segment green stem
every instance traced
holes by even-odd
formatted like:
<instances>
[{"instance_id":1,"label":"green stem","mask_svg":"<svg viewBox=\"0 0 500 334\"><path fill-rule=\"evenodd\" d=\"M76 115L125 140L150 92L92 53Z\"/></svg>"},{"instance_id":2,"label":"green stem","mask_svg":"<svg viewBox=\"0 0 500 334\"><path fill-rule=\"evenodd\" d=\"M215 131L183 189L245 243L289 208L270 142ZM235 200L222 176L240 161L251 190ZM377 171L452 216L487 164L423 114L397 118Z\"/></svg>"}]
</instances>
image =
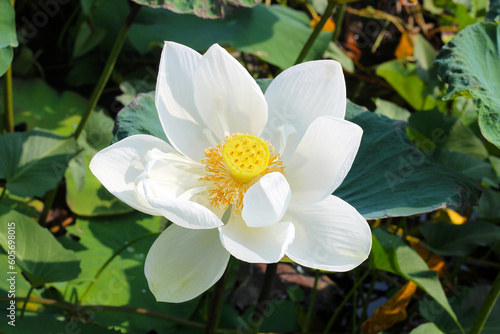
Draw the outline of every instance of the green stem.
<instances>
[{"instance_id":1,"label":"green stem","mask_svg":"<svg viewBox=\"0 0 500 334\"><path fill-rule=\"evenodd\" d=\"M500 272L499 272L483 304L482 305L480 310L475 320L469 333L472 334L476 334L481 333L482 330L500 294Z\"/></svg>"},{"instance_id":2,"label":"green stem","mask_svg":"<svg viewBox=\"0 0 500 334\"><path fill-rule=\"evenodd\" d=\"M194 328L203 329L205 325L197 322L149 310L141 308L136 308L119 306L97 305L76 305L66 302L59 301L51 299L32 297L29 299L17 296L16 301L29 301L40 304L52 306L72 311L87 310L105 310L121 312L148 316L162 319L182 325ZM215 332L218 333L238 333L238 331L233 329L221 329ZM0 297L0 301L9 301L10 299L6 297Z\"/></svg>"},{"instance_id":3,"label":"green stem","mask_svg":"<svg viewBox=\"0 0 500 334\"><path fill-rule=\"evenodd\" d=\"M212 334L216 332L217 328L220 318L223 299L223 294L225 289L226 279L228 275L229 264L222 276L216 284L215 284L208 312L208 316L204 331L204 334Z\"/></svg>"},{"instance_id":4,"label":"green stem","mask_svg":"<svg viewBox=\"0 0 500 334\"><path fill-rule=\"evenodd\" d=\"M328 19L332 15L335 4L335 0L328 0L328 4L326 9L321 19L314 29L312 33L304 46L301 51L294 64L299 64L304 60L320 33L325 24Z\"/></svg>"},{"instance_id":5,"label":"green stem","mask_svg":"<svg viewBox=\"0 0 500 334\"><path fill-rule=\"evenodd\" d=\"M320 274L320 270L316 270L315 273L315 278L312 293L308 307L308 311L307 312L306 317L302 331L302 333L307 333L309 328L309 324L311 319L313 307L314 305L317 292L317 286Z\"/></svg>"},{"instance_id":6,"label":"green stem","mask_svg":"<svg viewBox=\"0 0 500 334\"><path fill-rule=\"evenodd\" d=\"M4 116L5 120L5 132L14 132L14 118L13 105L12 82L12 68L11 64L8 68L4 78L5 83L4 85L5 107L5 112Z\"/></svg>"},{"instance_id":7,"label":"green stem","mask_svg":"<svg viewBox=\"0 0 500 334\"><path fill-rule=\"evenodd\" d=\"M369 268L360 279L356 281L354 285L345 297L337 308L335 312L330 319L323 333L324 334L328 334L335 321L339 315L341 311L347 302L351 297L356 290L363 282L370 273L371 271Z\"/></svg>"},{"instance_id":8,"label":"green stem","mask_svg":"<svg viewBox=\"0 0 500 334\"><path fill-rule=\"evenodd\" d=\"M129 30L133 22L141 7L142 6L132 2L130 12L121 29L114 44L110 54L105 65L105 67L91 96L85 112L74 134L75 139L77 140L88 122L90 116L95 107L112 72L118 56L126 39Z\"/></svg>"},{"instance_id":9,"label":"green stem","mask_svg":"<svg viewBox=\"0 0 500 334\"><path fill-rule=\"evenodd\" d=\"M332 39L334 43L337 43L341 32L344 18L347 7L346 3L342 3L336 14L335 21L335 29L333 39Z\"/></svg>"},{"instance_id":10,"label":"green stem","mask_svg":"<svg viewBox=\"0 0 500 334\"><path fill-rule=\"evenodd\" d=\"M21 311L20 316L21 320L24 316L24 312L25 314L26 307L28 303L33 290L34 290L34 287L31 285L26 298L24 302Z\"/></svg>"},{"instance_id":11,"label":"green stem","mask_svg":"<svg viewBox=\"0 0 500 334\"><path fill-rule=\"evenodd\" d=\"M98 279L102 273L112 261L112 260L122 252L128 247L138 241L151 236L159 235L161 233L159 232L153 232L138 237L128 242L123 246L113 253L113 255L104 263L96 274L93 280L88 287L81 298L79 302L80 304L84 302L84 301L88 296L90 292L97 282Z\"/></svg>"},{"instance_id":12,"label":"green stem","mask_svg":"<svg viewBox=\"0 0 500 334\"><path fill-rule=\"evenodd\" d=\"M0 195L0 204L1 202L3 199L3 198L5 195L7 188L6 190L6 185L4 185L2 192Z\"/></svg>"},{"instance_id":13,"label":"green stem","mask_svg":"<svg viewBox=\"0 0 500 334\"><path fill-rule=\"evenodd\" d=\"M251 334L257 334L258 332L269 303L269 299L274 283L278 266L278 263L271 263L267 265L262 288L260 292L257 304L252 314L248 333Z\"/></svg>"},{"instance_id":14,"label":"green stem","mask_svg":"<svg viewBox=\"0 0 500 334\"><path fill-rule=\"evenodd\" d=\"M44 206L41 214L39 218L39 224L43 226L45 225L48 214L52 206L56 196L59 187L62 181L60 181L55 188L51 190L47 193L47 197L44 203Z\"/></svg>"}]
</instances>

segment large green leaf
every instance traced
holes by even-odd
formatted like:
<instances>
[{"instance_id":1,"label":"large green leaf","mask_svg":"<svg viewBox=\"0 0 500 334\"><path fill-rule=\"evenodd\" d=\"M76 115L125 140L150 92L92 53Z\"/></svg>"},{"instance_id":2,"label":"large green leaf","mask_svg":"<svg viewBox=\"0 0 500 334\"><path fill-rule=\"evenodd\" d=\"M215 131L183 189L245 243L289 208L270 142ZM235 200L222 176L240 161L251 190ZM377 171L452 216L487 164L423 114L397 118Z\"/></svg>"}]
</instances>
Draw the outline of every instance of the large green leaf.
<instances>
[{"instance_id":1,"label":"large green leaf","mask_svg":"<svg viewBox=\"0 0 500 334\"><path fill-rule=\"evenodd\" d=\"M261 0L199 0L191 1L183 0L185 1L165 0L133 0L134 2L151 7L158 8L164 8L177 13L186 14L190 13L203 18L222 18L232 13L238 9L238 7L251 7L256 5Z\"/></svg>"},{"instance_id":2,"label":"large green leaf","mask_svg":"<svg viewBox=\"0 0 500 334\"><path fill-rule=\"evenodd\" d=\"M378 218L390 216L403 216L432 211L438 208L447 206L462 207L469 207L475 204L479 196L479 188L475 181L458 172L430 162L426 154L417 149L406 136L406 123L392 120L377 113L364 112L352 118L346 117L361 126L364 131L361 145L351 170L342 184L334 194L349 202L366 218Z\"/></svg>"},{"instance_id":3,"label":"large green leaf","mask_svg":"<svg viewBox=\"0 0 500 334\"><path fill-rule=\"evenodd\" d=\"M16 263L28 277L31 283L35 287L48 282L61 282L70 280L76 278L80 272L80 262L73 251L68 250L63 247L48 230L42 227L30 218L13 210L0 206L0 223L1 227L0 240L0 244L6 252L15 250ZM14 233L9 233L9 226ZM9 244L9 239L15 242ZM13 239L8 235L14 235Z\"/></svg>"},{"instance_id":4,"label":"large green leaf","mask_svg":"<svg viewBox=\"0 0 500 334\"><path fill-rule=\"evenodd\" d=\"M420 225L420 231L424 238L428 243L425 247L440 255L463 256L469 255L479 246L487 246L492 244L500 239L500 227L496 226L492 224L480 221L473 221L460 225L454 225L447 222L439 222L435 223L429 222Z\"/></svg>"},{"instance_id":5,"label":"large green leaf","mask_svg":"<svg viewBox=\"0 0 500 334\"><path fill-rule=\"evenodd\" d=\"M370 266L376 269L383 270L393 273L413 282L430 295L450 316L458 324L458 320L447 299L440 282L436 271L429 270L425 261L419 256L417 252L407 245L398 237L385 232L381 228L373 229L373 240L372 249L370 257Z\"/></svg>"},{"instance_id":6,"label":"large green leaf","mask_svg":"<svg viewBox=\"0 0 500 334\"><path fill-rule=\"evenodd\" d=\"M64 174L69 162L77 152L76 143L72 137L62 137L49 132L37 130L21 133L8 133L0 137L0 178L6 179L7 184L7 188L11 194L17 195L22 197L43 196L45 192L56 187L57 184Z\"/></svg>"},{"instance_id":7,"label":"large green leaf","mask_svg":"<svg viewBox=\"0 0 500 334\"><path fill-rule=\"evenodd\" d=\"M233 15L224 19L206 20L190 15L179 15L166 10L145 8L140 12L136 21L129 31L129 40L137 51L143 53L148 50L152 43L163 45L164 41L174 41L188 46L196 50L202 51L207 49L214 43L233 46L237 50L255 55L267 62L285 69L293 65L300 52L313 30L309 26L310 20L306 14L287 7L277 5L271 6L258 5L252 8L243 8ZM317 59L321 58L328 45L332 33L322 32L307 55L306 60Z\"/></svg>"},{"instance_id":8,"label":"large green leaf","mask_svg":"<svg viewBox=\"0 0 500 334\"><path fill-rule=\"evenodd\" d=\"M426 151L432 150L437 147L441 148L445 148L452 151L465 153L476 157L480 159L486 159L489 155L486 148L479 138L462 122L461 118L445 114L435 110L424 110L413 113L409 119L409 127L410 131L415 137L417 146Z\"/></svg>"},{"instance_id":9,"label":"large green leaf","mask_svg":"<svg viewBox=\"0 0 500 334\"><path fill-rule=\"evenodd\" d=\"M498 93L500 89L500 48L499 44L500 34L500 25L496 23L477 23L462 30L447 44L441 50L436 60L439 74L443 80L449 84L448 91L444 99L449 99L459 95L471 96L474 100L474 105L479 118L479 123L481 131L486 139L500 148L500 97Z\"/></svg>"},{"instance_id":10,"label":"large green leaf","mask_svg":"<svg viewBox=\"0 0 500 334\"><path fill-rule=\"evenodd\" d=\"M469 332L490 289L489 286L466 287L458 285L455 285L451 292L450 301L452 307L460 321L465 331ZM428 299L424 299L419 302L419 309L420 313L426 320L431 321L438 325L443 332L449 334L456 334L463 333L456 325L454 321L443 312L440 313L435 301ZM498 334L500 331L500 302L497 300L487 320L482 329L481 334Z\"/></svg>"},{"instance_id":11,"label":"large green leaf","mask_svg":"<svg viewBox=\"0 0 500 334\"><path fill-rule=\"evenodd\" d=\"M72 282L69 291L75 288L75 293L81 298L102 266L107 262L116 251L122 250L110 263L95 282L95 284L82 304L91 305L126 306L136 308L141 308L165 314L186 318L191 317L200 299L178 304L166 303L158 303L149 289L144 273L144 261L149 250L156 237L150 234L161 231L161 218L149 216L138 212L125 215L95 219L77 219L76 225L68 227L68 231L72 238L64 238L63 242L66 247L75 250L77 256L81 261L82 272L78 278ZM128 333L148 333L154 330L159 333L170 333L175 324L161 319L148 317L138 314L130 314L124 317L123 313L96 309L100 312L93 312L95 323L106 326L115 326L126 329ZM135 239L143 236L147 237L130 244ZM69 292L65 297L69 299L73 298ZM175 254L165 254L165 256L175 256Z\"/></svg>"},{"instance_id":12,"label":"large green leaf","mask_svg":"<svg viewBox=\"0 0 500 334\"><path fill-rule=\"evenodd\" d=\"M2 13L0 16L0 48L9 47L17 47L18 43L16 34L15 21L15 12L10 0L0 0L0 13Z\"/></svg>"},{"instance_id":13,"label":"large green leaf","mask_svg":"<svg viewBox=\"0 0 500 334\"><path fill-rule=\"evenodd\" d=\"M14 80L13 85L13 95L15 119L16 122L26 122L29 131L37 127L53 131L53 132L64 136L72 134L76 128L87 104L87 99L71 91L67 91L60 94L54 89L41 80L37 79L33 80ZM4 112L4 89L0 89L0 112Z\"/></svg>"},{"instance_id":14,"label":"large green leaf","mask_svg":"<svg viewBox=\"0 0 500 334\"><path fill-rule=\"evenodd\" d=\"M349 101L347 109L347 118L363 128L364 133L360 149L351 170L341 186L334 193L354 206L364 217L373 219L390 216L403 216L432 211L448 205L458 207L475 205L479 196L479 188L473 180L458 172L428 161L427 156L416 148L406 136L406 123L392 120L384 116L366 111ZM116 121L114 142L134 134L149 134L166 140L154 103L153 93L139 95L137 99L118 114Z\"/></svg>"},{"instance_id":15,"label":"large green leaf","mask_svg":"<svg viewBox=\"0 0 500 334\"><path fill-rule=\"evenodd\" d=\"M427 323L420 325L409 333L411 334L445 334L433 323Z\"/></svg>"},{"instance_id":16,"label":"large green leaf","mask_svg":"<svg viewBox=\"0 0 500 334\"><path fill-rule=\"evenodd\" d=\"M114 121L102 111L97 111L92 114L79 142L83 149L80 153L78 159L72 160L65 175L67 188L66 197L67 203L71 210L78 215L83 216L87 216L110 215L128 213L132 211L133 209L118 199L102 186L101 182L97 179L89 169L89 165L92 158L98 151L106 147L110 144L113 137L112 130Z\"/></svg>"}]
</instances>

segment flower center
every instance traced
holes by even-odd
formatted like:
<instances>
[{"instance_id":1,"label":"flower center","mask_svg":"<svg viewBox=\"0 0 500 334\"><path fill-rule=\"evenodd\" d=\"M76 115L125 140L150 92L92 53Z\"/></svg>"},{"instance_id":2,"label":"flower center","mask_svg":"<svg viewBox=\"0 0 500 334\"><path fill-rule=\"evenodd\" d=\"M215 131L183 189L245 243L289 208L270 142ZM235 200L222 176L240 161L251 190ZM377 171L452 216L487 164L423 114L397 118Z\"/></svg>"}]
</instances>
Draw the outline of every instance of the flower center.
<instances>
[{"instance_id":1,"label":"flower center","mask_svg":"<svg viewBox=\"0 0 500 334\"><path fill-rule=\"evenodd\" d=\"M225 145L222 151L223 160L231 173L232 178L241 183L247 183L267 168L269 162L270 152L265 142L259 138L251 135L238 135L228 140Z\"/></svg>"},{"instance_id":2,"label":"flower center","mask_svg":"<svg viewBox=\"0 0 500 334\"><path fill-rule=\"evenodd\" d=\"M220 143L213 147L205 149L205 160L200 161L205 166L206 176L199 179L207 182L209 200L211 205L225 210L229 205L234 204L233 209L235 213L240 213L243 206L243 197L247 190L254 184L259 181L262 176L272 172L279 172L284 174L284 167L279 154L273 153L274 149L270 143L266 142L259 138L251 135L238 133L227 137L225 142Z\"/></svg>"}]
</instances>

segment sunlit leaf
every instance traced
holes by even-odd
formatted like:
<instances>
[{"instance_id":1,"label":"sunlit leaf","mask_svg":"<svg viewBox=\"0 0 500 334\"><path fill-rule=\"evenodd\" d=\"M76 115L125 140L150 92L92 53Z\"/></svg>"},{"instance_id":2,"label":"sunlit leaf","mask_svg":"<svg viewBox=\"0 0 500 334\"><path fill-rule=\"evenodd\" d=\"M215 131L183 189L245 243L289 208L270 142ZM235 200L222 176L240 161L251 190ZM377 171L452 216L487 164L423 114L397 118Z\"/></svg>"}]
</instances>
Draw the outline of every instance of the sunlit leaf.
<instances>
[{"instance_id":1,"label":"sunlit leaf","mask_svg":"<svg viewBox=\"0 0 500 334\"><path fill-rule=\"evenodd\" d=\"M45 192L54 188L61 179L65 172L69 162L77 152L76 144L73 138L62 137L49 132L37 130L21 133L10 133L0 136L0 174L0 178L6 179L7 184L7 188L11 194L17 195L22 197L43 196Z\"/></svg>"},{"instance_id":2,"label":"sunlit leaf","mask_svg":"<svg viewBox=\"0 0 500 334\"><path fill-rule=\"evenodd\" d=\"M500 88L500 53L499 49L500 27L499 23L477 23L462 30L447 44L442 48L436 60L439 74L449 85L447 94L444 98L449 99L459 95L471 96L474 100L474 105L479 118L479 123L482 133L487 140L500 148L500 96L498 92Z\"/></svg>"},{"instance_id":3,"label":"sunlit leaf","mask_svg":"<svg viewBox=\"0 0 500 334\"><path fill-rule=\"evenodd\" d=\"M380 228L373 229L373 240L372 251L370 257L370 266L380 270L384 270L403 277L408 280L413 282L420 288L427 292L451 317L458 325L458 320L449 303L446 297L440 282L436 271L429 270L425 261L410 247L403 242L399 237L390 234L384 231Z\"/></svg>"},{"instance_id":4,"label":"sunlit leaf","mask_svg":"<svg viewBox=\"0 0 500 334\"><path fill-rule=\"evenodd\" d=\"M15 19L15 12L10 0L0 0L0 13L3 13L0 16L0 48L11 47L17 47L18 43L16 34Z\"/></svg>"},{"instance_id":5,"label":"sunlit leaf","mask_svg":"<svg viewBox=\"0 0 500 334\"><path fill-rule=\"evenodd\" d=\"M426 323L419 326L411 331L410 334L445 334L433 323Z\"/></svg>"},{"instance_id":6,"label":"sunlit leaf","mask_svg":"<svg viewBox=\"0 0 500 334\"><path fill-rule=\"evenodd\" d=\"M73 251L65 249L48 230L42 227L30 218L0 205L0 223L1 227L0 240L0 244L6 252L15 250L16 264L20 267L27 276L34 287L51 282L61 282L70 280L76 278L80 272L80 262ZM9 238L8 228L15 226L14 233L15 239ZM13 240L15 244L9 243L9 240Z\"/></svg>"},{"instance_id":7,"label":"sunlit leaf","mask_svg":"<svg viewBox=\"0 0 500 334\"><path fill-rule=\"evenodd\" d=\"M65 247L75 250L77 256L81 261L82 271L78 278L70 283L71 289L75 289L75 293L81 298L102 266L107 262L116 251L122 250L104 270L82 304L91 305L126 306L136 308L143 308L152 311L184 318L191 317L200 299L178 304L166 303L158 303L148 287L147 281L144 275L144 263L147 253L157 236L149 234L161 232L161 218L149 216L138 212L130 214L88 219L77 218L76 225L68 227L69 237L65 237L62 241ZM95 322L107 326L114 326L130 333L148 333L154 330L160 333L170 333L177 324L162 319L145 316L141 314L128 314L124 317L122 312L116 312L95 308L93 312ZM142 236L146 237L132 244L127 244L135 239Z\"/></svg>"}]
</instances>

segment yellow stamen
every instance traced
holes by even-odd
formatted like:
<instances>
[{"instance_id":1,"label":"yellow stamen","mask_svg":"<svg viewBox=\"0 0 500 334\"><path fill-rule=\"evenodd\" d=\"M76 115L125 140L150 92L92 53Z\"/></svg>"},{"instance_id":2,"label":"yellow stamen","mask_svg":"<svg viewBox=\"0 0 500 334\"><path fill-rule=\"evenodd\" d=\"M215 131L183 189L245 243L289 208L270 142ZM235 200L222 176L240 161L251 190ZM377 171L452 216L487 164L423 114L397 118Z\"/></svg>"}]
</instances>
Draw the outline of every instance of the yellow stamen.
<instances>
[{"instance_id":1,"label":"yellow stamen","mask_svg":"<svg viewBox=\"0 0 500 334\"><path fill-rule=\"evenodd\" d=\"M284 174L284 168L281 160L279 154L271 153L275 150L270 144L254 136L237 133L227 137L225 142L220 143L214 147L205 149L206 159L201 161L204 164L207 175L199 180L207 181L207 185L209 190L210 205L224 209L230 205L234 204L235 213L240 213L243 206L243 197L247 190L263 176L272 172L279 172Z\"/></svg>"}]
</instances>

